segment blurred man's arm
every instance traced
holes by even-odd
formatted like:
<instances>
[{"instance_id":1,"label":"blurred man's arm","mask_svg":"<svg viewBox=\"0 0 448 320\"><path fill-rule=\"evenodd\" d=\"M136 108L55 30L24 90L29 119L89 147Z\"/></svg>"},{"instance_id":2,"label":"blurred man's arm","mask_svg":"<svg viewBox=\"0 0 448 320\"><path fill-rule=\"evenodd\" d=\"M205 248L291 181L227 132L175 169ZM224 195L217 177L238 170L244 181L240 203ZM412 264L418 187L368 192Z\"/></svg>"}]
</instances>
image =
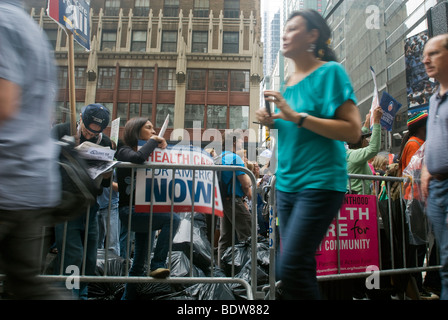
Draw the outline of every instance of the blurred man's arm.
<instances>
[{"instance_id":1,"label":"blurred man's arm","mask_svg":"<svg viewBox=\"0 0 448 320\"><path fill-rule=\"evenodd\" d=\"M20 87L16 84L10 81L0 78L0 127L2 122L12 117L14 114L18 112L20 105L20 97L21 93Z\"/></svg>"},{"instance_id":2,"label":"blurred man's arm","mask_svg":"<svg viewBox=\"0 0 448 320\"><path fill-rule=\"evenodd\" d=\"M240 174L242 175L238 175L237 177L241 185L243 191L250 201L252 198L252 189L251 180L247 174Z\"/></svg>"}]
</instances>

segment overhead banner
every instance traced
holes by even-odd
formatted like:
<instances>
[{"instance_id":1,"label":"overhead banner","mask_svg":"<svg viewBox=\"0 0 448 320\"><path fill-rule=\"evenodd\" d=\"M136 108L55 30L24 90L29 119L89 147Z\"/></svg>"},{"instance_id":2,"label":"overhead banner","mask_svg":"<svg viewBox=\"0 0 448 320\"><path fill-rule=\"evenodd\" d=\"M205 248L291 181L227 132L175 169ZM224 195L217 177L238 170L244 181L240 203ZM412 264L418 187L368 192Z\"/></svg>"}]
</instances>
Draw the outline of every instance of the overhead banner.
<instances>
[{"instance_id":1,"label":"overhead banner","mask_svg":"<svg viewBox=\"0 0 448 320\"><path fill-rule=\"evenodd\" d=\"M199 213L212 214L214 209L216 216L223 216L223 207L216 172L211 170L163 169L139 168L136 174L135 212L150 212L152 203L152 212L162 213L171 212L172 208L174 212L190 212L193 210ZM155 149L146 163L151 164L172 164L195 165L214 165L213 160L208 153L198 147L190 146L169 146L165 149ZM143 145L147 141L139 141L139 147ZM215 188L213 191L213 181L215 175Z\"/></svg>"},{"instance_id":2,"label":"overhead banner","mask_svg":"<svg viewBox=\"0 0 448 320\"><path fill-rule=\"evenodd\" d=\"M73 33L74 40L87 50L90 50L90 0L48 0L47 12L48 16L57 22L58 24L69 32Z\"/></svg>"},{"instance_id":3,"label":"overhead banner","mask_svg":"<svg viewBox=\"0 0 448 320\"><path fill-rule=\"evenodd\" d=\"M346 195L342 206L339 212L338 219L335 219L330 226L325 237L316 253L316 267L318 276L329 275L338 273L338 266L340 266L340 273L352 273L365 272L369 266L379 266L378 230L377 219L377 214L376 197L373 195Z\"/></svg>"},{"instance_id":4,"label":"overhead banner","mask_svg":"<svg viewBox=\"0 0 448 320\"><path fill-rule=\"evenodd\" d=\"M408 115L422 111L427 111L429 104L429 100L435 91L437 84L434 80L429 78L427 74L423 63L421 59L424 47L429 39L428 32L427 30L410 37L405 40L405 54L406 76L408 108Z\"/></svg>"}]
</instances>

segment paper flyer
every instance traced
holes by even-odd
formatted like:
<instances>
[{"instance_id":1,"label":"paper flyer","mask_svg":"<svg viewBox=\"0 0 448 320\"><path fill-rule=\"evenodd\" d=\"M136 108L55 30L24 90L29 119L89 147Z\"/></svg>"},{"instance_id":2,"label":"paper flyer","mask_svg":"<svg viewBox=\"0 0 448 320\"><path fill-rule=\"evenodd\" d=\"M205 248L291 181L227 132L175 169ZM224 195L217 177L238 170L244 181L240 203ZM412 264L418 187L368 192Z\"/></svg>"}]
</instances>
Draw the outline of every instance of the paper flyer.
<instances>
[{"instance_id":1,"label":"paper flyer","mask_svg":"<svg viewBox=\"0 0 448 320\"><path fill-rule=\"evenodd\" d=\"M110 138L116 145L118 144L119 132L120 122L120 118L116 118L116 119L112 121L111 125L111 129Z\"/></svg>"},{"instance_id":2,"label":"paper flyer","mask_svg":"<svg viewBox=\"0 0 448 320\"><path fill-rule=\"evenodd\" d=\"M158 136L161 137L163 137L167 128L169 121L169 114L168 114L160 131Z\"/></svg>"}]
</instances>

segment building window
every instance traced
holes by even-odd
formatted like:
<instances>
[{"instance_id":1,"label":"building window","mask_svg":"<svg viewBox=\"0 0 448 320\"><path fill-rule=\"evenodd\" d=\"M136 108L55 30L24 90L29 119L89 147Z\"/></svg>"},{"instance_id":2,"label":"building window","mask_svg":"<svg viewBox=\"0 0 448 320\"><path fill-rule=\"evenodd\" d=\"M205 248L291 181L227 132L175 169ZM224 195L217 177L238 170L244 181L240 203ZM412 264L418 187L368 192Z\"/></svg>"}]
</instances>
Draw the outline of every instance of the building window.
<instances>
[{"instance_id":1,"label":"building window","mask_svg":"<svg viewBox=\"0 0 448 320\"><path fill-rule=\"evenodd\" d=\"M63 123L65 117L70 114L65 106L65 102L61 101L57 101L55 104L56 106L56 110L55 108L53 123L56 124Z\"/></svg>"},{"instance_id":2,"label":"building window","mask_svg":"<svg viewBox=\"0 0 448 320\"><path fill-rule=\"evenodd\" d=\"M132 68L132 72L130 89L133 90L139 90L142 88L142 84L143 70L142 68Z\"/></svg>"},{"instance_id":3,"label":"building window","mask_svg":"<svg viewBox=\"0 0 448 320\"><path fill-rule=\"evenodd\" d=\"M177 17L179 14L179 0L165 0L164 3L163 11L163 15L166 17Z\"/></svg>"},{"instance_id":4,"label":"building window","mask_svg":"<svg viewBox=\"0 0 448 320\"><path fill-rule=\"evenodd\" d=\"M230 106L229 111L229 129L241 129L245 130L249 129L249 106Z\"/></svg>"},{"instance_id":5,"label":"building window","mask_svg":"<svg viewBox=\"0 0 448 320\"><path fill-rule=\"evenodd\" d=\"M163 31L162 34L162 43L161 52L176 52L177 50L177 31Z\"/></svg>"},{"instance_id":6,"label":"building window","mask_svg":"<svg viewBox=\"0 0 448 320\"><path fill-rule=\"evenodd\" d=\"M227 106L223 105L210 105L208 106L207 107L207 129L226 129L227 127Z\"/></svg>"},{"instance_id":7,"label":"building window","mask_svg":"<svg viewBox=\"0 0 448 320\"><path fill-rule=\"evenodd\" d=\"M147 118L151 120L152 114L152 103L129 103L117 103L117 115L120 119L120 126L125 126L126 122L130 119L136 117L143 117Z\"/></svg>"},{"instance_id":8,"label":"building window","mask_svg":"<svg viewBox=\"0 0 448 320\"><path fill-rule=\"evenodd\" d=\"M68 84L67 79L68 81L68 71L67 67L59 66L58 67L57 74L58 86L60 89L64 89L67 88Z\"/></svg>"},{"instance_id":9,"label":"building window","mask_svg":"<svg viewBox=\"0 0 448 320\"><path fill-rule=\"evenodd\" d=\"M128 103L118 103L117 106L117 118L120 118L120 126L124 127L126 123L128 120Z\"/></svg>"},{"instance_id":10,"label":"building window","mask_svg":"<svg viewBox=\"0 0 448 320\"><path fill-rule=\"evenodd\" d=\"M168 128L173 128L174 118L174 104L157 104L156 115L155 127L157 128L161 128L162 127L167 115L169 114L170 115L169 119Z\"/></svg>"},{"instance_id":11,"label":"building window","mask_svg":"<svg viewBox=\"0 0 448 320\"><path fill-rule=\"evenodd\" d=\"M192 36L192 52L205 53L209 52L208 51L208 32L206 31L193 31Z\"/></svg>"},{"instance_id":12,"label":"building window","mask_svg":"<svg viewBox=\"0 0 448 320\"><path fill-rule=\"evenodd\" d=\"M147 16L149 15L150 7L150 1L148 0L135 0L135 3L133 13L136 16Z\"/></svg>"},{"instance_id":13,"label":"building window","mask_svg":"<svg viewBox=\"0 0 448 320\"><path fill-rule=\"evenodd\" d=\"M175 78L175 69L159 69L158 82L158 89L161 90L175 90L176 83Z\"/></svg>"},{"instance_id":14,"label":"building window","mask_svg":"<svg viewBox=\"0 0 448 320\"><path fill-rule=\"evenodd\" d=\"M205 106L203 105L185 105L185 113L184 124L184 128L194 128L195 122L199 122L200 129L201 128L203 128L204 120L204 114Z\"/></svg>"},{"instance_id":15,"label":"building window","mask_svg":"<svg viewBox=\"0 0 448 320\"><path fill-rule=\"evenodd\" d=\"M122 89L139 90L142 88L142 84L143 68L121 68L120 71L120 83L119 88Z\"/></svg>"},{"instance_id":16,"label":"building window","mask_svg":"<svg viewBox=\"0 0 448 320\"><path fill-rule=\"evenodd\" d=\"M206 70L196 69L188 69L187 72L187 90L205 90L206 78Z\"/></svg>"},{"instance_id":17,"label":"building window","mask_svg":"<svg viewBox=\"0 0 448 320\"><path fill-rule=\"evenodd\" d=\"M52 49L55 50L57 41L57 35L58 31L53 29L46 29L45 32Z\"/></svg>"},{"instance_id":18,"label":"building window","mask_svg":"<svg viewBox=\"0 0 448 320\"><path fill-rule=\"evenodd\" d=\"M80 89L85 89L86 87L87 76L86 75L86 67L75 67L75 88Z\"/></svg>"},{"instance_id":19,"label":"building window","mask_svg":"<svg viewBox=\"0 0 448 320\"><path fill-rule=\"evenodd\" d=\"M146 51L146 47L147 33L146 31L133 31L132 34L131 51L136 52L144 52Z\"/></svg>"},{"instance_id":20,"label":"building window","mask_svg":"<svg viewBox=\"0 0 448 320\"><path fill-rule=\"evenodd\" d=\"M153 90L154 86L154 68L146 68L145 67L144 72L143 89L146 90Z\"/></svg>"},{"instance_id":21,"label":"building window","mask_svg":"<svg viewBox=\"0 0 448 320\"><path fill-rule=\"evenodd\" d=\"M209 70L209 91L227 91L228 89L228 71L226 70Z\"/></svg>"},{"instance_id":22,"label":"building window","mask_svg":"<svg viewBox=\"0 0 448 320\"><path fill-rule=\"evenodd\" d=\"M208 17L209 15L209 0L194 0L194 8L193 15L196 17Z\"/></svg>"},{"instance_id":23,"label":"building window","mask_svg":"<svg viewBox=\"0 0 448 320\"><path fill-rule=\"evenodd\" d=\"M152 104L150 103L142 103L141 106L141 116L150 119L152 118Z\"/></svg>"},{"instance_id":24,"label":"building window","mask_svg":"<svg viewBox=\"0 0 448 320\"><path fill-rule=\"evenodd\" d=\"M116 31L103 31L102 34L101 50L104 51L115 51L116 49L116 42L117 36Z\"/></svg>"},{"instance_id":25,"label":"building window","mask_svg":"<svg viewBox=\"0 0 448 320\"><path fill-rule=\"evenodd\" d=\"M238 0L224 0L224 18L239 18L240 12L240 1Z\"/></svg>"},{"instance_id":26,"label":"building window","mask_svg":"<svg viewBox=\"0 0 448 320\"><path fill-rule=\"evenodd\" d=\"M230 73L230 77L231 91L236 91L249 92L249 71L231 71Z\"/></svg>"},{"instance_id":27,"label":"building window","mask_svg":"<svg viewBox=\"0 0 448 320\"><path fill-rule=\"evenodd\" d=\"M239 53L239 33L237 32L223 32L223 50L222 48L223 53Z\"/></svg>"},{"instance_id":28,"label":"building window","mask_svg":"<svg viewBox=\"0 0 448 320\"><path fill-rule=\"evenodd\" d=\"M98 75L97 88L100 89L113 89L115 85L115 83L116 69L111 67L102 67L98 68Z\"/></svg>"},{"instance_id":29,"label":"building window","mask_svg":"<svg viewBox=\"0 0 448 320\"><path fill-rule=\"evenodd\" d=\"M117 16L119 15L120 7L120 0L106 0L105 3L105 10L104 14L107 16Z\"/></svg>"}]
</instances>

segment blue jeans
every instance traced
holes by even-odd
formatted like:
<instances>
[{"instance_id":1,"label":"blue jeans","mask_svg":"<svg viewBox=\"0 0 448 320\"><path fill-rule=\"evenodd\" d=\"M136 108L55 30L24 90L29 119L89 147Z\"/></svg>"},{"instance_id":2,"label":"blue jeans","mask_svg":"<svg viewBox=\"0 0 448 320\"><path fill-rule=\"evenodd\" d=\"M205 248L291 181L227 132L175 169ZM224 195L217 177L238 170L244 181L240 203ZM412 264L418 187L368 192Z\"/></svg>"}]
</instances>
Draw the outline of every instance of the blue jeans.
<instances>
[{"instance_id":1,"label":"blue jeans","mask_svg":"<svg viewBox=\"0 0 448 320\"><path fill-rule=\"evenodd\" d=\"M436 239L440 254L440 263L442 267L440 271L441 283L441 293L440 300L448 300L448 180L441 181L435 180L431 180L429 187L429 193L427 201L427 215L432 225L433 231Z\"/></svg>"},{"instance_id":2,"label":"blue jeans","mask_svg":"<svg viewBox=\"0 0 448 320\"><path fill-rule=\"evenodd\" d=\"M280 238L280 250L277 262L276 271L277 280L281 280L282 299L319 299L320 295L316 275L316 267L315 254L332 221L336 217L344 198L344 192L311 189L293 193L287 193L277 190L276 196Z\"/></svg>"},{"instance_id":3,"label":"blue jeans","mask_svg":"<svg viewBox=\"0 0 448 320\"><path fill-rule=\"evenodd\" d=\"M173 224L171 236L172 241L180 224L180 218L177 214L163 213L153 213L151 236L152 236L151 247L153 246L155 231L160 230L153 256L150 263L150 270L154 270L158 268L166 268L166 262L169 249L171 221L171 215L173 218ZM148 258L149 233L150 213L136 213L133 208L131 219L131 231L135 231L135 238L134 257L132 265L129 271L129 276L145 276L145 268ZM136 283L128 283L125 287L125 291L123 295L123 299L136 299ZM128 228L129 216L129 206L119 208L121 222L124 227Z\"/></svg>"},{"instance_id":4,"label":"blue jeans","mask_svg":"<svg viewBox=\"0 0 448 320\"><path fill-rule=\"evenodd\" d=\"M87 219L87 215L81 216L73 220L67 222L67 229L63 267L62 274L67 275L72 275L72 272L66 272L68 266L75 266L79 268L79 275L95 275L97 256L98 232L98 223L97 218L98 204L94 204L90 209L88 224L88 231L87 243L84 243L84 236L86 231ZM64 223L55 225L55 234L56 246L58 250L58 262L55 273L60 275L61 257L63 250ZM88 296L87 288L89 283L80 281L79 289L73 289L73 294L76 299L86 300ZM82 273L82 269L84 250L86 251L85 274Z\"/></svg>"},{"instance_id":5,"label":"blue jeans","mask_svg":"<svg viewBox=\"0 0 448 320\"><path fill-rule=\"evenodd\" d=\"M106 238L108 228L109 230L109 250L116 255L120 256L120 248L119 237L120 231L119 210L117 204L112 204L110 211L110 229L108 223L109 207L107 207L98 211L98 224L99 228L98 243L98 248L103 249L106 244Z\"/></svg>"}]
</instances>

